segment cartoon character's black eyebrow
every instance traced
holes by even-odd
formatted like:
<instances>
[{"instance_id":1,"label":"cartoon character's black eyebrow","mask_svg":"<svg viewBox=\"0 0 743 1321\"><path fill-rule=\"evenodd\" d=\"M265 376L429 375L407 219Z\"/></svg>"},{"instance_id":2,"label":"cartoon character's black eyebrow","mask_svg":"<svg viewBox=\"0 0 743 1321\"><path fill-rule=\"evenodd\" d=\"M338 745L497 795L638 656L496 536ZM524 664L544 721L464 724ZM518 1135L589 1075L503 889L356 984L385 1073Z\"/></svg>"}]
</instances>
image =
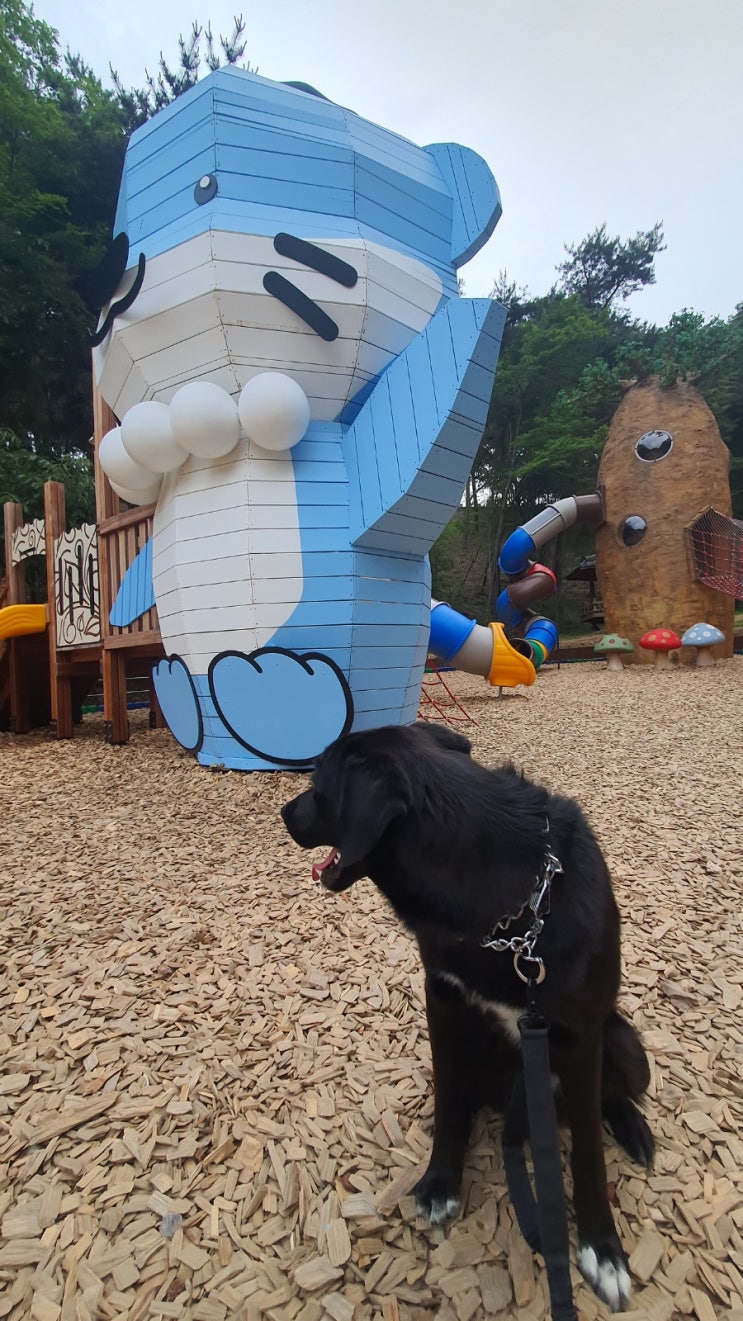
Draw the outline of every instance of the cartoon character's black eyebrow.
<instances>
[{"instance_id":1,"label":"cartoon character's black eyebrow","mask_svg":"<svg viewBox=\"0 0 743 1321\"><path fill-rule=\"evenodd\" d=\"M354 287L358 279L357 270L347 262L311 243L281 231L274 237L274 249L280 254L312 268L348 288Z\"/></svg>"},{"instance_id":2,"label":"cartoon character's black eyebrow","mask_svg":"<svg viewBox=\"0 0 743 1321\"><path fill-rule=\"evenodd\" d=\"M124 297L111 305L106 316L103 324L89 339L89 347L96 347L101 344L108 333L116 316L120 315L131 307L141 290L144 279L146 264L146 257L142 252L139 256L137 274L131 287Z\"/></svg>"},{"instance_id":3,"label":"cartoon character's black eyebrow","mask_svg":"<svg viewBox=\"0 0 743 1321\"><path fill-rule=\"evenodd\" d=\"M299 316L311 329L326 341L331 342L337 338L339 331L338 325L310 298L276 271L268 271L263 278L263 285L266 290Z\"/></svg>"}]
</instances>

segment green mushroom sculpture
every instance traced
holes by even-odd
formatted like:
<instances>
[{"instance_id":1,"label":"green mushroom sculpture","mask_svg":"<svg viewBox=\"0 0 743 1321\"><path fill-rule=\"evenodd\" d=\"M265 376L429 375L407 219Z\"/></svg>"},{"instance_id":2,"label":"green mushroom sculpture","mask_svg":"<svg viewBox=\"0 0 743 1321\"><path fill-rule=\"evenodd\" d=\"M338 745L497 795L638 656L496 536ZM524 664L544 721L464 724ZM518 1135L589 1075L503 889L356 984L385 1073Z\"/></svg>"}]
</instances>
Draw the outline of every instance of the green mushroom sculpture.
<instances>
[{"instance_id":1,"label":"green mushroom sculpture","mask_svg":"<svg viewBox=\"0 0 743 1321\"><path fill-rule=\"evenodd\" d=\"M594 646L594 652L599 655L605 655L607 662L606 669L614 671L623 671L622 653L633 653L634 649L629 639L618 634L604 634Z\"/></svg>"}]
</instances>

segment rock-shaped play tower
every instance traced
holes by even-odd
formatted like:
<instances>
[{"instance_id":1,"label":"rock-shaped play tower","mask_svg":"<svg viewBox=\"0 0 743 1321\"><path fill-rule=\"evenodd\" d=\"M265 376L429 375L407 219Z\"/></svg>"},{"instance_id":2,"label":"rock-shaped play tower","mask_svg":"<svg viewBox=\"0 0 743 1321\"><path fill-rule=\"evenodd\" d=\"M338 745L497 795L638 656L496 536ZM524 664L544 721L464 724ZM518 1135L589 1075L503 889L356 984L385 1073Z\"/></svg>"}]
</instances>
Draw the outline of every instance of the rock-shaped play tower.
<instances>
[{"instance_id":1,"label":"rock-shaped play tower","mask_svg":"<svg viewBox=\"0 0 743 1321\"><path fill-rule=\"evenodd\" d=\"M727 640L714 648L716 656L732 656L734 598L698 581L687 529L710 505L724 517L730 519L729 453L722 440L714 416L696 387L684 381L665 389L653 378L628 389L613 418L600 463L598 479L605 500L605 522L596 534L596 566L606 631L628 637L635 647L647 631L663 627L680 635L700 618L721 630ZM636 659L652 663L653 654L637 649Z\"/></svg>"}]
</instances>

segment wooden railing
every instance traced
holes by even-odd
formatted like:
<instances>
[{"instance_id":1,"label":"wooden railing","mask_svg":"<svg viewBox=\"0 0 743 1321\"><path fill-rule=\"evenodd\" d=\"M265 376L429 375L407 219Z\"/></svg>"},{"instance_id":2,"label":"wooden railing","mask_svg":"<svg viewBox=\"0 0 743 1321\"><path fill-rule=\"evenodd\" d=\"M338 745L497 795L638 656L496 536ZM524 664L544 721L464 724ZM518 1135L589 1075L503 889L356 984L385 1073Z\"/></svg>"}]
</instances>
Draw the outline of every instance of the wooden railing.
<instances>
[{"instance_id":1,"label":"wooden railing","mask_svg":"<svg viewBox=\"0 0 743 1321\"><path fill-rule=\"evenodd\" d=\"M0 609L4 608L9 602L10 589L9 588L9 579L4 575L0 581ZM0 674L0 709L4 701L4 682L7 687L7 674L3 680L3 674ZM0 661L2 661L7 645L5 639L0 639Z\"/></svg>"},{"instance_id":2,"label":"wooden railing","mask_svg":"<svg viewBox=\"0 0 743 1321\"><path fill-rule=\"evenodd\" d=\"M99 571L101 579L101 602L113 604L126 572L152 535L155 504L130 509L107 518L99 523ZM146 646L150 647L160 642L160 633L155 605L123 628L110 625L107 608L102 622L104 646L108 648Z\"/></svg>"}]
</instances>

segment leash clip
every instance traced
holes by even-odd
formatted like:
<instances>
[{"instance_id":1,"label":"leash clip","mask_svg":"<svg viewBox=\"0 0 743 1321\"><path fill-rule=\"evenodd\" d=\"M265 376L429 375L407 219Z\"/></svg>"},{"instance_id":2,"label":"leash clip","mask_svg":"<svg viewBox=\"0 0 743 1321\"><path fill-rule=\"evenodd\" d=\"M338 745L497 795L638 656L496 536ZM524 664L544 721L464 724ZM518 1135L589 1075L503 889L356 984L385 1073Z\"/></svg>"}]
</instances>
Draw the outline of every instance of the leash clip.
<instances>
[{"instance_id":1,"label":"leash clip","mask_svg":"<svg viewBox=\"0 0 743 1321\"><path fill-rule=\"evenodd\" d=\"M555 875L562 873L563 868L558 857L548 849L543 870L531 894L517 913L500 920L495 926L488 937L483 938L480 943L482 948L489 949L499 953L509 951L514 954L513 965L515 971L522 983L540 985L546 976L544 961L532 952L543 929L545 917L550 913L551 884ZM534 920L526 933L509 938L495 936L497 931L506 929L528 908ZM522 970L521 963L538 967L537 976Z\"/></svg>"},{"instance_id":2,"label":"leash clip","mask_svg":"<svg viewBox=\"0 0 743 1321\"><path fill-rule=\"evenodd\" d=\"M514 953L513 963L514 969L519 979L527 985L539 985L544 981L546 973L544 962L541 958L530 953L525 950L519 950ZM533 972L524 972L520 966L521 963L539 967L536 977Z\"/></svg>"}]
</instances>

